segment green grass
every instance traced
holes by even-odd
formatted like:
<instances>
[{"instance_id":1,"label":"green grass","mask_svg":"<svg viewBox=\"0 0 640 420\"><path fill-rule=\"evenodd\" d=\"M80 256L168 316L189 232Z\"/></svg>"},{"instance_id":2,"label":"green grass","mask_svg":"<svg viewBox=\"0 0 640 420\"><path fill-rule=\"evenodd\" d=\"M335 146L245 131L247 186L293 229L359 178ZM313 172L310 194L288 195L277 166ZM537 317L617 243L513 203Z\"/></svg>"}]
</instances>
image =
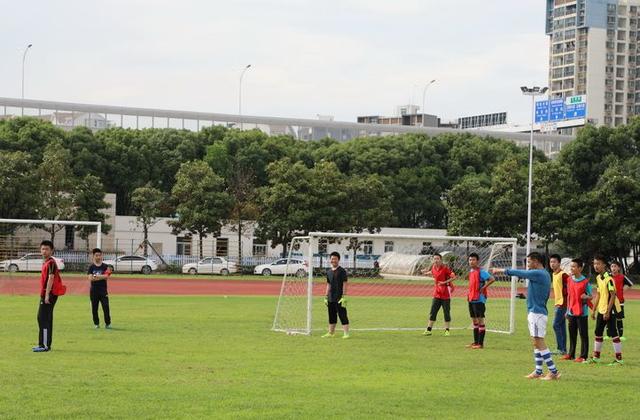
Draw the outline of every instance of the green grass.
<instances>
[{"instance_id":1,"label":"green grass","mask_svg":"<svg viewBox=\"0 0 640 420\"><path fill-rule=\"evenodd\" d=\"M640 330L637 320L640 310L638 302L627 302L625 366L616 368L559 363L564 377L558 382L527 381L521 377L532 370L533 361L526 331L524 301L518 301L516 335L488 334L485 351L464 349L471 336L470 331L455 331L451 337L443 337L438 331L430 338L415 332L355 332L351 340L285 335L269 331L276 302L275 297L111 297L115 330L93 330L87 297L65 296L59 301L55 314L54 352L39 354L29 352L38 334L35 319L37 297L0 296L0 418L386 418L515 418L563 418L590 415L612 418L638 418L640 407L634 402L640 380L638 357ZM365 312L365 303L354 303L350 315L354 328L359 324L358 307ZM611 343L605 342L605 360L611 359ZM322 326L321 307L313 325ZM425 312L431 299L423 301Z\"/></svg>"}]
</instances>

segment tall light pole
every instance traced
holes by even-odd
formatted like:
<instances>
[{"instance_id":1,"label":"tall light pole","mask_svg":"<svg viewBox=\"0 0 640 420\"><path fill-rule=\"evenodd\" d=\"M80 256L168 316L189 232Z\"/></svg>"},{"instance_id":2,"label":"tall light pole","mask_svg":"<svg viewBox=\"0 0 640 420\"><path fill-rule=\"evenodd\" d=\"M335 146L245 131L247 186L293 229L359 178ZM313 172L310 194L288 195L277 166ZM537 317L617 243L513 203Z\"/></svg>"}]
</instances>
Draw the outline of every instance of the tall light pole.
<instances>
[{"instance_id":1,"label":"tall light pole","mask_svg":"<svg viewBox=\"0 0 640 420\"><path fill-rule=\"evenodd\" d=\"M535 86L531 88L523 86L520 89L525 96L531 96L531 124L530 133L529 156L528 198L527 205L527 229L526 250L526 254L529 255L531 246L531 231L532 209L532 187L533 165L533 138L535 118L535 100L536 96L543 96L548 90L547 86L542 88Z\"/></svg>"},{"instance_id":2,"label":"tall light pole","mask_svg":"<svg viewBox=\"0 0 640 420\"><path fill-rule=\"evenodd\" d=\"M29 50L32 46L31 42L30 44L28 44L24 51L22 61L22 76L21 95L21 99L24 100L24 92L25 68L25 64L26 56ZM24 105L22 105L22 109L21 114L23 117L24 113Z\"/></svg>"},{"instance_id":3,"label":"tall light pole","mask_svg":"<svg viewBox=\"0 0 640 420\"><path fill-rule=\"evenodd\" d=\"M240 130L244 129L243 128L242 113L242 83L244 75L246 72L251 66L251 64L247 64L244 68L241 73L240 77L239 86L239 110L240 126Z\"/></svg>"},{"instance_id":4,"label":"tall light pole","mask_svg":"<svg viewBox=\"0 0 640 420\"><path fill-rule=\"evenodd\" d=\"M429 87L434 83L437 81L434 79L427 84L425 86L423 90L422 101L422 117L421 126L425 128L425 104L426 92Z\"/></svg>"}]
</instances>

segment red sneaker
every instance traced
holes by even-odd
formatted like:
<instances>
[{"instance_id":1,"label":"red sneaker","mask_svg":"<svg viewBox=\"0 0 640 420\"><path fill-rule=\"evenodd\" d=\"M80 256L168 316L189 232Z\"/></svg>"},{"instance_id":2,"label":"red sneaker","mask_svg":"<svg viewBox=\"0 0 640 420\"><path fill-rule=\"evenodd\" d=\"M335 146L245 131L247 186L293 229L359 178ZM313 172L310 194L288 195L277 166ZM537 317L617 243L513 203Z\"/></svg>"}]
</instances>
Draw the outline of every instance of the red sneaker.
<instances>
[{"instance_id":1,"label":"red sneaker","mask_svg":"<svg viewBox=\"0 0 640 420\"><path fill-rule=\"evenodd\" d=\"M566 354L561 357L560 356L560 360L570 360L572 359L570 355L568 354Z\"/></svg>"},{"instance_id":2,"label":"red sneaker","mask_svg":"<svg viewBox=\"0 0 640 420\"><path fill-rule=\"evenodd\" d=\"M470 347L473 349L483 349L483 345L481 344L474 344Z\"/></svg>"},{"instance_id":3,"label":"red sneaker","mask_svg":"<svg viewBox=\"0 0 640 420\"><path fill-rule=\"evenodd\" d=\"M466 348L474 348L472 347L477 345L477 343L476 343L473 343L465 345Z\"/></svg>"},{"instance_id":4,"label":"red sneaker","mask_svg":"<svg viewBox=\"0 0 640 420\"><path fill-rule=\"evenodd\" d=\"M580 357L578 358L577 358L573 361L576 363L582 363L586 360L584 358Z\"/></svg>"}]
</instances>

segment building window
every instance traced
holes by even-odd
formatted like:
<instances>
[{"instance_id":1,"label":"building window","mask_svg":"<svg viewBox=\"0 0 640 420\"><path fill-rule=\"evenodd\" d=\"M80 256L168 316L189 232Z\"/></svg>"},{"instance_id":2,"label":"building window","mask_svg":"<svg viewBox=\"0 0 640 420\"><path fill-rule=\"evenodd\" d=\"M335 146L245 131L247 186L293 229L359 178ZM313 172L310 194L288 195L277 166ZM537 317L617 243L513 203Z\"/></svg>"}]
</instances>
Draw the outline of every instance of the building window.
<instances>
[{"instance_id":1,"label":"building window","mask_svg":"<svg viewBox=\"0 0 640 420\"><path fill-rule=\"evenodd\" d=\"M318 250L320 254L325 255L327 254L328 246L328 239L324 238L326 239L320 239L319 242L318 246Z\"/></svg>"},{"instance_id":2,"label":"building window","mask_svg":"<svg viewBox=\"0 0 640 420\"><path fill-rule=\"evenodd\" d=\"M184 255L188 256L192 255L192 240L191 236L185 236L181 237L177 237L176 241L176 251L177 255Z\"/></svg>"},{"instance_id":3,"label":"building window","mask_svg":"<svg viewBox=\"0 0 640 420\"><path fill-rule=\"evenodd\" d=\"M363 249L363 253L366 255L372 255L373 253L373 242L371 241L364 241L362 244Z\"/></svg>"},{"instance_id":4,"label":"building window","mask_svg":"<svg viewBox=\"0 0 640 420\"><path fill-rule=\"evenodd\" d=\"M384 252L393 252L394 248L394 242L392 241L385 241L384 248Z\"/></svg>"},{"instance_id":5,"label":"building window","mask_svg":"<svg viewBox=\"0 0 640 420\"><path fill-rule=\"evenodd\" d=\"M264 257L266 256L267 246L266 244L258 244L254 243L253 246L253 252L252 252L254 257Z\"/></svg>"},{"instance_id":6,"label":"building window","mask_svg":"<svg viewBox=\"0 0 640 420\"><path fill-rule=\"evenodd\" d=\"M74 236L75 231L74 226L70 225L66 225L65 228L65 249L72 250L74 249L75 235Z\"/></svg>"},{"instance_id":7,"label":"building window","mask_svg":"<svg viewBox=\"0 0 640 420\"><path fill-rule=\"evenodd\" d=\"M216 238L216 249L215 256L228 256L228 238Z\"/></svg>"}]
</instances>

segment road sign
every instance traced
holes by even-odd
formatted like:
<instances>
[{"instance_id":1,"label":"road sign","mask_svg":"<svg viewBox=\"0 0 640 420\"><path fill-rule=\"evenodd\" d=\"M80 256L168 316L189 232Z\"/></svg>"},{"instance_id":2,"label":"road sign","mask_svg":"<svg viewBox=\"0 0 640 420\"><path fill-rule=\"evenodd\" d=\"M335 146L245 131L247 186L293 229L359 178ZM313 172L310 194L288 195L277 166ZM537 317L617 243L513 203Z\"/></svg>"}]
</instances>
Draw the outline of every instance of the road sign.
<instances>
[{"instance_id":1,"label":"road sign","mask_svg":"<svg viewBox=\"0 0 640 420\"><path fill-rule=\"evenodd\" d=\"M549 121L557 121L565 119L565 100L562 98L558 98L556 99L551 99L549 102Z\"/></svg>"},{"instance_id":2,"label":"road sign","mask_svg":"<svg viewBox=\"0 0 640 420\"><path fill-rule=\"evenodd\" d=\"M544 100L542 101L536 102L535 107L535 122L538 123L549 121L549 100Z\"/></svg>"}]
</instances>

